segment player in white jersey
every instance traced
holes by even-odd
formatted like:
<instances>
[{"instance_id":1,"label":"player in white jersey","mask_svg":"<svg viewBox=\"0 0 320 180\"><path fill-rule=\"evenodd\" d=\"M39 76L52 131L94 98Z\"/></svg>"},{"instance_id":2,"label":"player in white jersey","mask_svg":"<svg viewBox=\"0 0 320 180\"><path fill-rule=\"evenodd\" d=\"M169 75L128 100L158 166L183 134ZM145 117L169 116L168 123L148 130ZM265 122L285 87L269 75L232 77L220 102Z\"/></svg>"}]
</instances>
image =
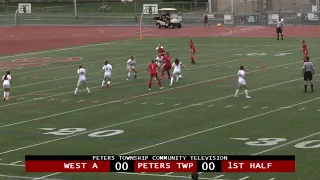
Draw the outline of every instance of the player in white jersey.
<instances>
[{"instance_id":1,"label":"player in white jersey","mask_svg":"<svg viewBox=\"0 0 320 180\"><path fill-rule=\"evenodd\" d=\"M4 94L4 99L5 101L10 99L9 98L9 97L11 85L12 81L11 83L11 78L10 71L5 72L7 73L2 77L3 84Z\"/></svg>"},{"instance_id":2,"label":"player in white jersey","mask_svg":"<svg viewBox=\"0 0 320 180\"><path fill-rule=\"evenodd\" d=\"M182 77L181 72L182 61L181 63L178 58L176 58L174 64L173 62L172 67L174 70L173 69L173 74L171 78L171 82L170 86L174 85L173 84L174 78L176 78L176 82L178 82L178 80Z\"/></svg>"},{"instance_id":3,"label":"player in white jersey","mask_svg":"<svg viewBox=\"0 0 320 180\"><path fill-rule=\"evenodd\" d=\"M135 75L134 77L136 80L137 76L137 72L138 74L137 69L137 64L135 59L134 56L131 56L129 60L127 62L127 67L128 75L127 80L129 80L131 73L131 72L135 72Z\"/></svg>"},{"instance_id":4,"label":"player in white jersey","mask_svg":"<svg viewBox=\"0 0 320 180\"><path fill-rule=\"evenodd\" d=\"M106 62L105 60L105 64L102 69L102 70L104 73L104 79L103 79L101 88L103 88L106 80L107 82L108 80L107 85L108 89L111 82L111 75L112 67L107 60Z\"/></svg>"},{"instance_id":5,"label":"player in white jersey","mask_svg":"<svg viewBox=\"0 0 320 180\"><path fill-rule=\"evenodd\" d=\"M86 84L86 70L82 67L84 66L80 65L78 71L77 69L78 78L78 82L75 90L74 95L77 95L78 87L79 89L80 84L83 84L85 89L86 89L89 95L91 95L91 93L89 89Z\"/></svg>"},{"instance_id":6,"label":"player in white jersey","mask_svg":"<svg viewBox=\"0 0 320 180\"><path fill-rule=\"evenodd\" d=\"M155 60L157 64L160 68L162 68L164 64L163 56L159 55L158 55Z\"/></svg>"},{"instance_id":7,"label":"player in white jersey","mask_svg":"<svg viewBox=\"0 0 320 180\"><path fill-rule=\"evenodd\" d=\"M247 86L246 83L246 79L245 75L244 66L240 66L240 70L238 72L238 89L237 89L235 94L234 97L238 98L238 93L241 88L244 88L245 90L245 94L246 98L251 98L248 94Z\"/></svg>"}]
</instances>

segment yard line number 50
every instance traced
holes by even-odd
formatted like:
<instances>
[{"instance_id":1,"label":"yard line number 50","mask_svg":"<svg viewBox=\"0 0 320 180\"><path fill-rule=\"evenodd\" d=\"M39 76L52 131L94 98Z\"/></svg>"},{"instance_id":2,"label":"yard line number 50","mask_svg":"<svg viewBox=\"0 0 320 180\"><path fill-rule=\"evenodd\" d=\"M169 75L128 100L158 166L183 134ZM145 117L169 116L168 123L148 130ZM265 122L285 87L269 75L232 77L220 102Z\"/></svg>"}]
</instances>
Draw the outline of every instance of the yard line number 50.
<instances>
[{"instance_id":1,"label":"yard line number 50","mask_svg":"<svg viewBox=\"0 0 320 180\"><path fill-rule=\"evenodd\" d=\"M283 142L287 141L287 139L283 138L260 138L254 141L249 141L245 142L246 145L253 146L270 146L277 145ZM300 142L296 144L295 143L295 148L305 149L320 148L320 140L310 140L306 141ZM231 139L243 140L247 140L250 138L233 138Z\"/></svg>"},{"instance_id":2,"label":"yard line number 50","mask_svg":"<svg viewBox=\"0 0 320 180\"><path fill-rule=\"evenodd\" d=\"M73 135L73 134L87 131L87 129L85 128L64 128L60 129L52 128L40 128L40 129L48 131L51 131L43 134L50 135L55 135L60 136ZM102 137L106 137L118 135L123 133L125 131L121 130L101 130L103 131L98 131L88 134L89 137L97 138Z\"/></svg>"}]
</instances>

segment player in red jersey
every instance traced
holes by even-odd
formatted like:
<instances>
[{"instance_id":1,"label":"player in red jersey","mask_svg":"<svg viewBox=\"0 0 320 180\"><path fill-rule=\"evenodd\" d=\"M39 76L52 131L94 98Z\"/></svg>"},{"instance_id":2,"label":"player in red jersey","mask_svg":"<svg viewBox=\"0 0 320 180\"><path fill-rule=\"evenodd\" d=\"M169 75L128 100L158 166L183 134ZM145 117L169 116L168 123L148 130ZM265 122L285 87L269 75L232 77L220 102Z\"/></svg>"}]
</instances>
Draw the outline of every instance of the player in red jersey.
<instances>
[{"instance_id":1,"label":"player in red jersey","mask_svg":"<svg viewBox=\"0 0 320 180\"><path fill-rule=\"evenodd\" d=\"M159 66L156 64L154 60L152 60L151 64L148 65L148 69L147 69L150 73L149 88L148 90L152 90L151 89L153 78L157 78L156 79L158 82L159 88L162 89L164 88L161 86L161 82L158 75Z\"/></svg>"},{"instance_id":2,"label":"player in red jersey","mask_svg":"<svg viewBox=\"0 0 320 180\"><path fill-rule=\"evenodd\" d=\"M196 52L193 41L191 38L189 45L190 45L190 53L191 63L194 64L195 64L195 60L194 57Z\"/></svg>"},{"instance_id":3,"label":"player in red jersey","mask_svg":"<svg viewBox=\"0 0 320 180\"><path fill-rule=\"evenodd\" d=\"M303 58L304 62L307 62L306 58L308 55L307 44L306 46L305 40L302 40L302 47L301 51L303 52Z\"/></svg>"},{"instance_id":4,"label":"player in red jersey","mask_svg":"<svg viewBox=\"0 0 320 180\"><path fill-rule=\"evenodd\" d=\"M170 81L171 77L170 70L172 65L171 62L169 54L169 52L166 52L163 58L165 64L164 65L162 69L161 80L164 76L164 73L167 72L168 78Z\"/></svg>"},{"instance_id":5,"label":"player in red jersey","mask_svg":"<svg viewBox=\"0 0 320 180\"><path fill-rule=\"evenodd\" d=\"M159 42L157 47L156 50L158 55L163 56L164 56L165 52L165 50L163 46L162 46L160 42Z\"/></svg>"}]
</instances>

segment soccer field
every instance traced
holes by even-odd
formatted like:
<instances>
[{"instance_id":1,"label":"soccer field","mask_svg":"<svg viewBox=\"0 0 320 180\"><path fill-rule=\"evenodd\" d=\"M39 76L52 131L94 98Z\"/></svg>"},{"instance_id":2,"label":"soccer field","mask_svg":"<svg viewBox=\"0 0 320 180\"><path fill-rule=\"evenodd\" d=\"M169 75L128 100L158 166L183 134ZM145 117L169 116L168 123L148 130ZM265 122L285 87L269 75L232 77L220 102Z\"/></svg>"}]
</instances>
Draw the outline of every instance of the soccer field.
<instances>
[{"instance_id":1,"label":"soccer field","mask_svg":"<svg viewBox=\"0 0 320 180\"><path fill-rule=\"evenodd\" d=\"M319 116L320 110L319 81L316 73L314 78L315 92L303 93L301 38L287 38L283 41L277 41L273 38L226 38L193 38L197 51L195 66L190 64L189 55L188 38L170 38L166 39L148 38L142 41L131 39L93 45L6 56L0 57L1 67L10 67L13 81L10 101L0 101L0 130L1 134L0 145L0 179L33 179L39 177L43 179L89 180L145 180L190 179L190 173L24 173L24 155L38 154L73 155L119 154L126 155L159 155L164 154L199 155L203 154L228 155L296 155L296 173L201 173L199 179L232 180L315 180L320 177L320 129ZM173 59L178 56L188 69L182 69L183 79L170 87L167 78L162 81L164 89L159 91L155 81L152 90L148 91L149 72L145 69L155 55L156 44L161 40ZM237 85L237 72L241 64L246 67L250 99L245 99L243 91L239 98L233 98ZM80 64L88 71L88 85L92 93L90 97L82 87L77 96L72 96L77 80L76 70ZM101 69L106 59L112 64L113 69L111 88L100 88L103 75ZM319 39L307 39L311 60L316 67L320 67ZM131 55L135 55L138 65L138 79L126 80L126 63Z\"/></svg>"}]
</instances>

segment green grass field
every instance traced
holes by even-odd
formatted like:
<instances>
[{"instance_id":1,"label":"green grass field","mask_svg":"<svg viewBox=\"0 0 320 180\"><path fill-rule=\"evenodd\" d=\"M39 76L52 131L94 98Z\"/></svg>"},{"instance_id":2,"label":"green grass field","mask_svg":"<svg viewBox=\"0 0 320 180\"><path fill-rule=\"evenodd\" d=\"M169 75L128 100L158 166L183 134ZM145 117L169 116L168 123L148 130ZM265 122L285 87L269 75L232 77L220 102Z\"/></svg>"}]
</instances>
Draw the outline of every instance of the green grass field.
<instances>
[{"instance_id":1,"label":"green grass field","mask_svg":"<svg viewBox=\"0 0 320 180\"><path fill-rule=\"evenodd\" d=\"M168 80L163 80L164 89L160 91L154 81L152 91L148 91L147 83L149 75L146 69L151 59L155 57L155 48L160 39L126 40L109 43L0 57L2 66L12 64L12 60L30 57L50 57L54 58L81 57L82 61L62 62L38 62L19 69L11 69L13 82L10 101L0 101L0 145L0 179L33 179L40 176L46 179L91 180L146 180L189 179L189 173L59 173L55 174L45 173L24 173L24 155L41 154L72 155L115 154L150 155L158 154L177 154L252 155L296 155L297 168L296 173L200 173L201 179L258 180L315 180L319 178L320 153L319 92L319 79L316 74L314 80L315 92L303 93L302 66L302 57L300 39L294 38L277 41L273 38L199 38L193 39L197 48L196 65L189 65L188 39L179 38L161 39L166 49L170 51L172 58L179 57L189 69L183 71L183 79L170 88ZM240 65L245 65L248 73L247 78L251 99L245 99L242 93L238 99L233 98L237 83L236 74ZM88 71L88 84L93 94L89 97L83 89L77 96L72 96L77 80L76 73L79 63ZM100 89L102 78L101 68L105 59L109 59L114 68L113 72L112 87L108 89ZM135 55L138 63L139 79L126 81L126 62L130 55ZM320 66L319 39L307 39L311 59L316 67ZM69 133L60 133L70 127Z\"/></svg>"}]
</instances>

